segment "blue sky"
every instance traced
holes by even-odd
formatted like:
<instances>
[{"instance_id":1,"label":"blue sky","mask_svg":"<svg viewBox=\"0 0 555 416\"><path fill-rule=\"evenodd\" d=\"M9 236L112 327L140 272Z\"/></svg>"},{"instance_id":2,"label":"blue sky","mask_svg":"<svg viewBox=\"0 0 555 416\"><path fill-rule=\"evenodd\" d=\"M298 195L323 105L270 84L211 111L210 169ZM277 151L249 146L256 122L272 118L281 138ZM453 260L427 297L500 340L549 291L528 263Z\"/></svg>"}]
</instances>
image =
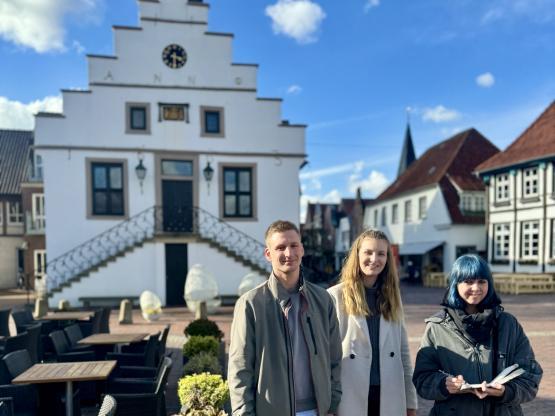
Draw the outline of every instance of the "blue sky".
<instances>
[{"instance_id":1,"label":"blue sky","mask_svg":"<svg viewBox=\"0 0 555 416\"><path fill-rule=\"evenodd\" d=\"M352 197L356 187L361 186L365 197L373 197L394 179L409 108L414 143L418 157L430 146L466 128L475 127L502 150L515 139L555 97L555 0L416 0L248 0L236 1L212 0L208 30L234 33L234 62L259 64L259 97L283 97L283 118L295 123L308 123L306 150L310 164L300 172L304 200L336 201L341 197ZM39 110L60 111L60 88L87 88L86 54L112 54L112 25L138 25L137 6L135 0L1 0L0 5L0 128L32 129L32 113Z\"/></svg>"}]
</instances>

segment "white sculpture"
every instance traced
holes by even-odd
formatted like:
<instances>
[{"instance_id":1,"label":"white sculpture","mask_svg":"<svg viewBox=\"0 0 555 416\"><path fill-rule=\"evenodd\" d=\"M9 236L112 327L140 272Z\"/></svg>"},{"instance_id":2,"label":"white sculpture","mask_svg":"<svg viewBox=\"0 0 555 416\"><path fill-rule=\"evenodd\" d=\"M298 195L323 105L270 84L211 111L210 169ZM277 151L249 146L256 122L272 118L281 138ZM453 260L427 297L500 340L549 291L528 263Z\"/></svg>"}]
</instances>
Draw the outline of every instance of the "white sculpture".
<instances>
[{"instance_id":1,"label":"white sculpture","mask_svg":"<svg viewBox=\"0 0 555 416\"><path fill-rule=\"evenodd\" d=\"M210 272L203 266L199 264L195 264L190 269L187 274L184 293L184 298L187 303L187 307L191 312L195 313L198 307L201 302L206 302L208 313L214 313L220 305L222 301L218 298L218 288L216 280Z\"/></svg>"},{"instance_id":2,"label":"white sculpture","mask_svg":"<svg viewBox=\"0 0 555 416\"><path fill-rule=\"evenodd\" d=\"M238 288L238 295L240 296L252 289L256 287L266 281L266 278L265 278L259 274L255 273L249 273L243 277Z\"/></svg>"},{"instance_id":3,"label":"white sculpture","mask_svg":"<svg viewBox=\"0 0 555 416\"><path fill-rule=\"evenodd\" d=\"M146 290L140 296L140 306L142 313L143 318L148 321L155 321L159 319L162 313L161 304L160 300L156 294L150 291Z\"/></svg>"}]
</instances>

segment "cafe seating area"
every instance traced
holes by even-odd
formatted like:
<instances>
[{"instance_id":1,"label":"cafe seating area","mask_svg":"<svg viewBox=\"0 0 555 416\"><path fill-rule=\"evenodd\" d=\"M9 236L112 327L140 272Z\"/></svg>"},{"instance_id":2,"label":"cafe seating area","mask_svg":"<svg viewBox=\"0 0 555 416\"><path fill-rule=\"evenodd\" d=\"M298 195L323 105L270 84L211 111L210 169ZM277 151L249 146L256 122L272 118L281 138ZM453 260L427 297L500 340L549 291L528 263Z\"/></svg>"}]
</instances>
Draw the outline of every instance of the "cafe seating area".
<instances>
[{"instance_id":1,"label":"cafe seating area","mask_svg":"<svg viewBox=\"0 0 555 416\"><path fill-rule=\"evenodd\" d=\"M40 318L35 318L29 309L22 308L18 310L0 309L0 416L80 415L133 415L166 416L166 401L165 392L172 361L165 353L170 324L160 331L129 333L111 333L109 324L110 308L78 310L53 311Z\"/></svg>"}]
</instances>

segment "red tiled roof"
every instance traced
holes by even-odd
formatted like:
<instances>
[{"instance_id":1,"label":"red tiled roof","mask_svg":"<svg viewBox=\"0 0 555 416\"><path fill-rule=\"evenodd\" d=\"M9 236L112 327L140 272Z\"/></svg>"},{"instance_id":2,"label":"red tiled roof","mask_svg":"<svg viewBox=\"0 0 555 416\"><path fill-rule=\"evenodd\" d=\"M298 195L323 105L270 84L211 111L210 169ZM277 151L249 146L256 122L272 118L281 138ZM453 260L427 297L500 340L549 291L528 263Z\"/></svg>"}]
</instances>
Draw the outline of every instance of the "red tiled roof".
<instances>
[{"instance_id":1,"label":"red tiled roof","mask_svg":"<svg viewBox=\"0 0 555 416\"><path fill-rule=\"evenodd\" d=\"M555 101L553 101L541 115L510 145L506 150L495 155L482 163L476 167L476 171L482 173L500 168L509 166L524 162L542 158L549 156L555 156Z\"/></svg>"},{"instance_id":2,"label":"red tiled roof","mask_svg":"<svg viewBox=\"0 0 555 416\"><path fill-rule=\"evenodd\" d=\"M464 190L479 190L484 189L479 180L472 173L477 165L496 154L500 150L475 129L471 128L456 135L428 149L421 157L411 164L405 172L383 192L378 196L377 200L382 201L406 192L430 185L439 184L441 180L447 176L459 187Z\"/></svg>"},{"instance_id":3,"label":"red tiled roof","mask_svg":"<svg viewBox=\"0 0 555 416\"><path fill-rule=\"evenodd\" d=\"M7 195L21 195L20 183L26 179L26 170L30 147L33 143L33 132L20 130L0 130L0 194Z\"/></svg>"}]
</instances>

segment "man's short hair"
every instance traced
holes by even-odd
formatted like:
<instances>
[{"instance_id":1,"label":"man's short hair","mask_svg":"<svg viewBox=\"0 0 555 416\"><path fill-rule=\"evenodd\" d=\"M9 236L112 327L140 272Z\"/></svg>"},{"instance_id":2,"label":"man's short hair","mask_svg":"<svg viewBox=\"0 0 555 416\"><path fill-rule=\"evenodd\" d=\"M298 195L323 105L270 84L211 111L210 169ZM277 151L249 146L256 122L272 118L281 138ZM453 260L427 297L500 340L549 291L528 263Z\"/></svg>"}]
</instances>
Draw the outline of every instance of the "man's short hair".
<instances>
[{"instance_id":1,"label":"man's short hair","mask_svg":"<svg viewBox=\"0 0 555 416\"><path fill-rule=\"evenodd\" d=\"M300 237L300 232L297 226L293 223L289 221L283 220L277 220L272 223L267 229L265 233L265 242L275 233L280 233L291 230L295 231Z\"/></svg>"}]
</instances>

